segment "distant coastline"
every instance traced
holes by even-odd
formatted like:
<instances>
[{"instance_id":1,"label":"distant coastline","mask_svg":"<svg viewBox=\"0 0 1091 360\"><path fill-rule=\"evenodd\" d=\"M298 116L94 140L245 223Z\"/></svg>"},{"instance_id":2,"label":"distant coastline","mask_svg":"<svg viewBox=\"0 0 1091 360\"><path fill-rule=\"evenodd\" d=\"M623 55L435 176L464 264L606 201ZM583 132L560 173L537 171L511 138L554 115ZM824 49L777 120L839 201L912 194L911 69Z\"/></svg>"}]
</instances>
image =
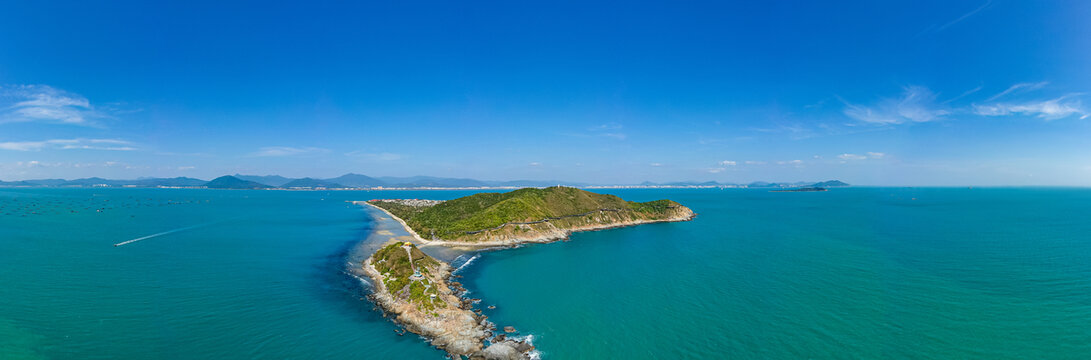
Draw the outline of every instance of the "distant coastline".
<instances>
[{"instance_id":1,"label":"distant coastline","mask_svg":"<svg viewBox=\"0 0 1091 360\"><path fill-rule=\"evenodd\" d=\"M259 190L363 190L367 191L400 190L511 190L523 188L542 188L554 186L564 186L586 189L693 189L760 188L841 187L850 185L837 180L818 182L773 183L760 181L743 184L739 183L699 182L680 182L660 183L644 182L637 184L596 184L559 181L518 180L512 181L484 181L471 179L424 177L397 178L383 177L377 178L356 174L349 174L327 179L303 178L294 179L277 176L236 175L221 176L210 181L186 177L164 178L143 178L132 180L114 180L95 177L70 180L58 179L45 179L10 181L0 181L0 187L11 188L156 188L183 189L236 189Z\"/></svg>"},{"instance_id":2,"label":"distant coastline","mask_svg":"<svg viewBox=\"0 0 1091 360\"><path fill-rule=\"evenodd\" d=\"M361 181L346 177L363 175L348 174L339 178L329 179L284 179L275 181L252 176L223 176L209 181L193 178L149 178L133 180L112 180L100 178L87 178L71 180L55 179L48 179L13 181L0 181L0 188L150 188L173 189L229 189L233 190L330 191L396 191L419 190L514 190L522 188L543 188L557 185L585 189L746 189L750 188L769 189L782 189L806 187L843 187L851 185L835 180L814 183L810 182L778 183L756 182L745 184L708 182L698 183L691 182L622 184L586 184L563 182L520 181L516 182L489 182L465 179L452 179L438 178L425 184L412 182L400 184L377 184L373 181ZM345 184L334 182L348 180ZM464 183L477 183L470 186Z\"/></svg>"}]
</instances>

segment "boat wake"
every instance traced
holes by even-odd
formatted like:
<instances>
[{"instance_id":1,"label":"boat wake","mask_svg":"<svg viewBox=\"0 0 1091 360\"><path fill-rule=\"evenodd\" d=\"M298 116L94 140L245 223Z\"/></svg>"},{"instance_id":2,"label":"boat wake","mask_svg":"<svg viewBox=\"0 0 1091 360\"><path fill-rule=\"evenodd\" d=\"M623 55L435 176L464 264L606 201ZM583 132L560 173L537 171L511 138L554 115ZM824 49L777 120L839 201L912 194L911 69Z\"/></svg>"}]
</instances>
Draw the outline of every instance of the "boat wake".
<instances>
[{"instance_id":1,"label":"boat wake","mask_svg":"<svg viewBox=\"0 0 1091 360\"><path fill-rule=\"evenodd\" d=\"M208 223L195 225L171 230L166 231L133 239L113 244L114 247L116 247L133 243L145 240L175 233L183 231L190 230L202 227L211 225L217 222Z\"/></svg>"}]
</instances>

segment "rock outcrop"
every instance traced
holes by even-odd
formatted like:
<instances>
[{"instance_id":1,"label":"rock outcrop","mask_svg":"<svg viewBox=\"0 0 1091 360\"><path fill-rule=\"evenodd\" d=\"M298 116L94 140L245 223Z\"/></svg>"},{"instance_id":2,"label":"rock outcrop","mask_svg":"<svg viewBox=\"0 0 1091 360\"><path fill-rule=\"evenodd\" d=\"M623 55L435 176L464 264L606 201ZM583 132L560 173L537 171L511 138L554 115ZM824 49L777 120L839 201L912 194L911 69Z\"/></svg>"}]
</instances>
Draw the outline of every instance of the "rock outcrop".
<instances>
[{"instance_id":1,"label":"rock outcrop","mask_svg":"<svg viewBox=\"0 0 1091 360\"><path fill-rule=\"evenodd\" d=\"M374 282L374 291L371 295L371 299L408 331L429 339L432 345L444 350L454 358L465 356L477 359L525 359L534 347L522 342L508 339L484 347L484 342L490 335L490 329L494 327L485 317L473 312L468 302L458 297L455 289L459 288L447 282L451 271L450 266L425 254L409 242L390 242L367 259L363 265L364 273Z\"/></svg>"}]
</instances>

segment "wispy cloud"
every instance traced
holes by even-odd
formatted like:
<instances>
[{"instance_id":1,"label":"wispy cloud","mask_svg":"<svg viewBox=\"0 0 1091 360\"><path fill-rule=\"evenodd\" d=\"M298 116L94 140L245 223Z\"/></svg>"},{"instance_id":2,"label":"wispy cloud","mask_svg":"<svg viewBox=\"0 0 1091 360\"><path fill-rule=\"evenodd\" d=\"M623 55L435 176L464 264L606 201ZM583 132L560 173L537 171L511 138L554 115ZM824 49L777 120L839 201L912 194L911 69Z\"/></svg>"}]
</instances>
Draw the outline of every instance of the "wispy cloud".
<instances>
[{"instance_id":1,"label":"wispy cloud","mask_svg":"<svg viewBox=\"0 0 1091 360\"><path fill-rule=\"evenodd\" d=\"M380 152L354 151L345 154L346 156L365 159L373 161L394 161L399 160L404 158L405 156L400 154L385 152Z\"/></svg>"},{"instance_id":2,"label":"wispy cloud","mask_svg":"<svg viewBox=\"0 0 1091 360\"><path fill-rule=\"evenodd\" d=\"M329 152L328 149L313 147L298 147L276 146L272 146L270 147L263 147L252 153L247 155L251 157L276 157L299 156L320 154Z\"/></svg>"},{"instance_id":3,"label":"wispy cloud","mask_svg":"<svg viewBox=\"0 0 1091 360\"><path fill-rule=\"evenodd\" d=\"M1040 89L1048 85L1048 82L1042 81L1043 82L1029 83L1021 83L1015 84L1011 86L1007 89L985 100L987 102L994 101L1004 96L1012 93L1018 91L1027 91Z\"/></svg>"},{"instance_id":4,"label":"wispy cloud","mask_svg":"<svg viewBox=\"0 0 1091 360\"><path fill-rule=\"evenodd\" d=\"M765 133L785 133L793 140L801 140L815 137L819 135L814 130L799 123L778 123L771 127L759 128L751 128L753 131Z\"/></svg>"},{"instance_id":5,"label":"wispy cloud","mask_svg":"<svg viewBox=\"0 0 1091 360\"><path fill-rule=\"evenodd\" d=\"M30 161L19 161L14 164L15 167L24 168L50 167L57 167L63 165L60 163L47 163L49 162L44 163L36 160L32 160Z\"/></svg>"},{"instance_id":6,"label":"wispy cloud","mask_svg":"<svg viewBox=\"0 0 1091 360\"><path fill-rule=\"evenodd\" d=\"M127 141L114 139L54 139L38 141L4 142L0 142L0 150L23 151L37 151L54 149L65 150L96 150L119 151L132 151L137 149L132 143Z\"/></svg>"},{"instance_id":7,"label":"wispy cloud","mask_svg":"<svg viewBox=\"0 0 1091 360\"><path fill-rule=\"evenodd\" d=\"M802 165L804 162L801 160L796 159L798 160L778 161L777 160L776 164L781 165Z\"/></svg>"},{"instance_id":8,"label":"wispy cloud","mask_svg":"<svg viewBox=\"0 0 1091 360\"><path fill-rule=\"evenodd\" d=\"M649 165L653 167L661 167L664 165L661 163L650 163Z\"/></svg>"},{"instance_id":9,"label":"wispy cloud","mask_svg":"<svg viewBox=\"0 0 1091 360\"><path fill-rule=\"evenodd\" d=\"M747 165L763 165L767 163L763 161L762 161L745 161L744 163Z\"/></svg>"},{"instance_id":10,"label":"wispy cloud","mask_svg":"<svg viewBox=\"0 0 1091 360\"><path fill-rule=\"evenodd\" d=\"M1015 97L1030 91L1042 89L1050 84L1046 81L1013 84L1004 90L989 97L980 103L969 105L956 105L948 106L948 104L982 90L980 86L939 104L935 103L936 95L925 87L919 86L904 87L902 96L897 98L885 98L873 105L869 106L855 104L842 100L845 104L844 114L863 123L883 125L889 125L913 122L925 122L941 120L949 116L959 115L998 116L1033 116L1046 120L1055 120L1075 115L1083 119L1088 118L1091 114L1083 105L1081 99L1084 93L1072 93L1052 99L1028 99L997 102L998 99Z\"/></svg>"},{"instance_id":11,"label":"wispy cloud","mask_svg":"<svg viewBox=\"0 0 1091 360\"><path fill-rule=\"evenodd\" d=\"M871 159L882 159L886 157L886 154L881 152L866 152L866 155L861 155L849 153L840 154L837 157L842 160L842 163L849 161L855 161Z\"/></svg>"},{"instance_id":12,"label":"wispy cloud","mask_svg":"<svg viewBox=\"0 0 1091 360\"><path fill-rule=\"evenodd\" d=\"M1025 115L1030 116L1034 116L1044 120L1054 120L1068 117L1074 115L1079 115L1081 120L1086 118L1090 115L1084 108L1078 96L1082 94L1069 94L1055 99L1040 101L1035 101L1019 103L1001 103L982 105L973 105L973 112L978 115L987 116Z\"/></svg>"},{"instance_id":13,"label":"wispy cloud","mask_svg":"<svg viewBox=\"0 0 1091 360\"><path fill-rule=\"evenodd\" d=\"M735 166L737 165L737 161L725 160L719 163L720 166Z\"/></svg>"},{"instance_id":14,"label":"wispy cloud","mask_svg":"<svg viewBox=\"0 0 1091 360\"><path fill-rule=\"evenodd\" d=\"M937 33L942 31L952 26L973 16L991 6L993 0L988 0L982 5L944 24L939 26L933 25L925 29L925 30L918 34L918 36L928 33Z\"/></svg>"},{"instance_id":15,"label":"wispy cloud","mask_svg":"<svg viewBox=\"0 0 1091 360\"><path fill-rule=\"evenodd\" d=\"M619 130L623 128L622 124L615 122L611 122L609 123L603 124L589 128L589 130L594 131L606 131Z\"/></svg>"},{"instance_id":16,"label":"wispy cloud","mask_svg":"<svg viewBox=\"0 0 1091 360\"><path fill-rule=\"evenodd\" d=\"M953 98L943 101L942 104L947 104L966 97L979 91L983 89L983 86L978 86L965 92Z\"/></svg>"},{"instance_id":17,"label":"wispy cloud","mask_svg":"<svg viewBox=\"0 0 1091 360\"><path fill-rule=\"evenodd\" d=\"M542 165L542 163L538 162L532 162L528 163L528 166L534 167L538 167Z\"/></svg>"},{"instance_id":18,"label":"wispy cloud","mask_svg":"<svg viewBox=\"0 0 1091 360\"><path fill-rule=\"evenodd\" d=\"M908 86L903 89L903 95L899 98L891 98L883 99L873 106L864 106L845 102L846 106L842 113L852 118L866 123L886 125L910 122L928 122L942 119L943 115L947 115L951 112L935 103L936 96L928 88L921 86Z\"/></svg>"},{"instance_id":19,"label":"wispy cloud","mask_svg":"<svg viewBox=\"0 0 1091 360\"><path fill-rule=\"evenodd\" d=\"M727 170L725 169L727 168L720 167L718 168L711 168L707 169L707 172L710 173L714 174L721 173Z\"/></svg>"},{"instance_id":20,"label":"wispy cloud","mask_svg":"<svg viewBox=\"0 0 1091 360\"><path fill-rule=\"evenodd\" d=\"M105 115L95 110L88 99L80 95L68 92L45 85L18 85L0 87L0 123L21 122L46 122L87 125L91 124L91 119L107 117Z\"/></svg>"},{"instance_id":21,"label":"wispy cloud","mask_svg":"<svg viewBox=\"0 0 1091 360\"><path fill-rule=\"evenodd\" d=\"M627 135L619 131L624 128L622 124L614 122L603 124L589 128L588 131L596 136L610 138L620 140L626 140Z\"/></svg>"}]
</instances>

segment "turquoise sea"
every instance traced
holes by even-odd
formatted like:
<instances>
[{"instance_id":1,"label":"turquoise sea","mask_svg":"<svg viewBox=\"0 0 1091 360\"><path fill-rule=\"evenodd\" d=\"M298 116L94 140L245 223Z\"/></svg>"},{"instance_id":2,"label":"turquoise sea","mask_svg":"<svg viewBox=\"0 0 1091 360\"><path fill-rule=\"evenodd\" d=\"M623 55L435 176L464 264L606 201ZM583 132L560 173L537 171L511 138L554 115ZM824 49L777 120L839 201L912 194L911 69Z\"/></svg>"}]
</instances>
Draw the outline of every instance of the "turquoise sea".
<instances>
[{"instance_id":1,"label":"turquoise sea","mask_svg":"<svg viewBox=\"0 0 1091 360\"><path fill-rule=\"evenodd\" d=\"M575 234L569 241L463 255L457 259L463 283L480 303L492 320L532 336L544 359L664 358L815 359L1091 359L1091 188L849 188L820 193L772 193L756 189L595 190L638 201L671 198L699 212L696 220ZM344 270L359 257L360 243L388 224L375 219L373 211L344 201L377 198L456 198L469 191L241 191L162 189L0 189L0 359L440 359L445 355L414 336L396 336L395 327L361 297L368 287ZM118 247L113 244L153 236Z\"/></svg>"}]
</instances>

